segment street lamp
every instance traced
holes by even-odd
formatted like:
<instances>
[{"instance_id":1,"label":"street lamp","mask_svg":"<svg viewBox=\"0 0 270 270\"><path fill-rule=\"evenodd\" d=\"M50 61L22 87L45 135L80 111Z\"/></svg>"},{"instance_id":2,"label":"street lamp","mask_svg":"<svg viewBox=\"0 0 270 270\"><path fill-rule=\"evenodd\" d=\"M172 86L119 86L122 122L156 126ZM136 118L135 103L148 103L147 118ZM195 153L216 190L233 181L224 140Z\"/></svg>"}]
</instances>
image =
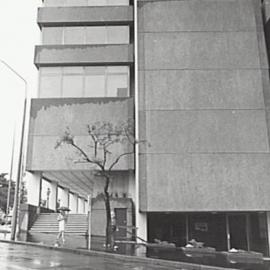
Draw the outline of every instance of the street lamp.
<instances>
[{"instance_id":1,"label":"street lamp","mask_svg":"<svg viewBox=\"0 0 270 270\"><path fill-rule=\"evenodd\" d=\"M11 160L10 165L9 182L8 189L7 200L6 213L7 217L9 213L10 199L11 193L11 189L12 185L11 184L13 176L13 163L14 159L15 143L15 128L14 126L13 133L12 147Z\"/></svg>"},{"instance_id":2,"label":"street lamp","mask_svg":"<svg viewBox=\"0 0 270 270\"><path fill-rule=\"evenodd\" d=\"M3 64L19 78L24 82L25 87L24 106L23 113L22 126L20 144L19 156L18 165L17 175L16 182L14 198L13 213L12 218L11 239L11 240L15 240L16 231L17 223L18 210L19 198L19 191L22 174L23 150L24 152L24 137L25 127L26 117L27 97L27 82L21 75L2 59L0 59L0 62Z\"/></svg>"}]
</instances>

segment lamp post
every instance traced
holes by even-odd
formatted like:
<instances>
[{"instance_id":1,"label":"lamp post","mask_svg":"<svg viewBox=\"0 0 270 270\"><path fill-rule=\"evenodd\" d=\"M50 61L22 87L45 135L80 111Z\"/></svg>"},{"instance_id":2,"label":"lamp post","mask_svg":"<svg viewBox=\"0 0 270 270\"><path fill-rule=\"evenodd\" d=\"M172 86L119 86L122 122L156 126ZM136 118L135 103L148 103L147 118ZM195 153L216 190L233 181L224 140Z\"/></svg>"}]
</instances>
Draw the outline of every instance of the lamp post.
<instances>
[{"instance_id":1,"label":"lamp post","mask_svg":"<svg viewBox=\"0 0 270 270\"><path fill-rule=\"evenodd\" d=\"M12 149L11 158L10 169L9 180L8 191L7 198L6 215L10 214L9 213L10 199L11 193L11 189L12 185L11 184L13 176L13 163L14 159L15 143L15 128L14 126L13 133Z\"/></svg>"},{"instance_id":2,"label":"lamp post","mask_svg":"<svg viewBox=\"0 0 270 270\"><path fill-rule=\"evenodd\" d=\"M19 156L17 174L15 190L14 198L13 213L12 217L11 240L15 240L16 231L17 225L18 207L19 203L19 192L20 184L22 176L22 165L23 161L24 141L24 137L25 127L26 117L27 97L27 82L21 75L2 59L0 59L0 62L16 75L16 76L24 82L25 88L24 104L23 113L22 126L20 144Z\"/></svg>"}]
</instances>

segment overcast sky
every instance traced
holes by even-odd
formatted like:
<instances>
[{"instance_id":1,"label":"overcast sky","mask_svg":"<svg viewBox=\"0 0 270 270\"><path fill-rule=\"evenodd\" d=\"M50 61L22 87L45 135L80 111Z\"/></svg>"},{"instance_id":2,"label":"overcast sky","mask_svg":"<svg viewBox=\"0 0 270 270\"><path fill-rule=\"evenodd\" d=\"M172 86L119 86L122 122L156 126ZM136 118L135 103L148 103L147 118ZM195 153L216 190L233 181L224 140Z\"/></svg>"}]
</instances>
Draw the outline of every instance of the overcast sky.
<instances>
[{"instance_id":1,"label":"overcast sky","mask_svg":"<svg viewBox=\"0 0 270 270\"><path fill-rule=\"evenodd\" d=\"M0 59L4 60L22 76L27 80L29 96L35 97L37 86L37 70L33 64L34 52L34 46L40 43L40 31L36 23L37 11L37 7L41 5L41 0L0 0L1 4L0 13ZM0 139L0 173L5 172L9 172L12 147L12 140L14 124L17 125L17 134L18 132L18 124L22 119L22 107L24 96L24 85L22 81L6 67L0 61L0 124L1 128Z\"/></svg>"}]
</instances>

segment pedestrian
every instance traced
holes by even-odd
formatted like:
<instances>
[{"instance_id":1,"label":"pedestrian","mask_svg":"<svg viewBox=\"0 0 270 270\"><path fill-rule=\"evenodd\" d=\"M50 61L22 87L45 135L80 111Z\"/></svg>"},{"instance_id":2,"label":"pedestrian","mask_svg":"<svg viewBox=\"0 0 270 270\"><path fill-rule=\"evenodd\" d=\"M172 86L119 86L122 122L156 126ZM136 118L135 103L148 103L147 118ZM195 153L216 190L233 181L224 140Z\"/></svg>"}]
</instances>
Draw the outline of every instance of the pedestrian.
<instances>
[{"instance_id":1,"label":"pedestrian","mask_svg":"<svg viewBox=\"0 0 270 270\"><path fill-rule=\"evenodd\" d=\"M60 241L62 241L62 245L64 245L65 241L65 227L67 220L67 214L64 210L60 210L60 212L57 217L58 224L59 230L57 237L57 239L55 245L56 246L60 246Z\"/></svg>"}]
</instances>

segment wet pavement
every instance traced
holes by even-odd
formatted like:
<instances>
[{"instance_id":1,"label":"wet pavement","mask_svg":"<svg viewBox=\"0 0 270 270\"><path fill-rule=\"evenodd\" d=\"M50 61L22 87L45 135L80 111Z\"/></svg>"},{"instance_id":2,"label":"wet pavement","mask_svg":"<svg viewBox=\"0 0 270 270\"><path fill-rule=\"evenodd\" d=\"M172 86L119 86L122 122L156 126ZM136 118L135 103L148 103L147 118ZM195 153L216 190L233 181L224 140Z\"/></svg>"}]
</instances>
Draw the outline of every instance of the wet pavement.
<instances>
[{"instance_id":1,"label":"wet pavement","mask_svg":"<svg viewBox=\"0 0 270 270\"><path fill-rule=\"evenodd\" d=\"M93 255L82 255L36 247L24 245L13 244L0 242L0 270L20 270L43 269L55 269L64 270L62 269L73 270L177 270L182 270L179 268L165 267L149 265L145 263L131 262L123 262L116 258L116 259L98 257Z\"/></svg>"}]
</instances>

